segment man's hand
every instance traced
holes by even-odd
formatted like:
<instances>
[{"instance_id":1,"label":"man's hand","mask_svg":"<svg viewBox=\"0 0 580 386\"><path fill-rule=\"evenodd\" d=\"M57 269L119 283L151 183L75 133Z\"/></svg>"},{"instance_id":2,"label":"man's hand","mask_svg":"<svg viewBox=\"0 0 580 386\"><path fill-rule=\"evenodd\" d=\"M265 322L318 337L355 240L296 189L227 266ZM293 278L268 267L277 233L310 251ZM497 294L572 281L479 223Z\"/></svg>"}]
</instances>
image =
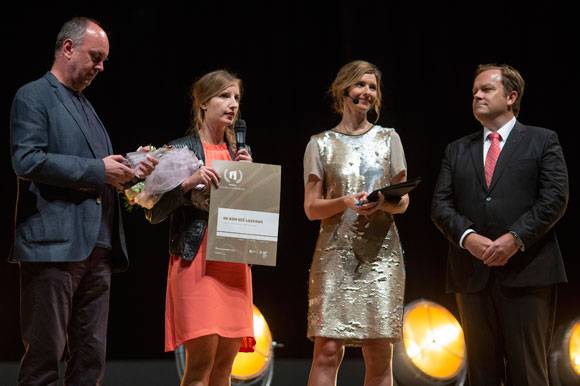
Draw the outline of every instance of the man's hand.
<instances>
[{"instance_id":1,"label":"man's hand","mask_svg":"<svg viewBox=\"0 0 580 386\"><path fill-rule=\"evenodd\" d=\"M464 240L463 245L470 253L472 255L480 260L484 260L483 256L486 251L492 243L492 241L486 237L473 232L467 235Z\"/></svg>"},{"instance_id":2,"label":"man's hand","mask_svg":"<svg viewBox=\"0 0 580 386\"><path fill-rule=\"evenodd\" d=\"M517 252L519 248L515 241L514 236L509 232L504 234L497 239L493 241L491 245L487 248L485 252L482 256L482 259L485 265L490 266L501 266L505 265L512 256Z\"/></svg>"},{"instance_id":3,"label":"man's hand","mask_svg":"<svg viewBox=\"0 0 580 386\"><path fill-rule=\"evenodd\" d=\"M123 156L119 155L111 155L103 158L105 169L105 180L107 184L111 185L120 191L123 187L123 184L129 181L134 177L134 173L132 169L127 166L129 163Z\"/></svg>"}]
</instances>

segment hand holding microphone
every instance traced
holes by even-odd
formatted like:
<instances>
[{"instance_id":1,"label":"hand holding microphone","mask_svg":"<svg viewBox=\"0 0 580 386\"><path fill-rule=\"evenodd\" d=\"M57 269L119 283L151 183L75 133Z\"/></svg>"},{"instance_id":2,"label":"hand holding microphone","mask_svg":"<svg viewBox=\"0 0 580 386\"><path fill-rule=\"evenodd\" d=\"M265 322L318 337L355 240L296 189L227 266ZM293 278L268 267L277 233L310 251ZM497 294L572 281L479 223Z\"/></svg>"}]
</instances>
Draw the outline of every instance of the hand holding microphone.
<instances>
[{"instance_id":1,"label":"hand holding microphone","mask_svg":"<svg viewBox=\"0 0 580 386\"><path fill-rule=\"evenodd\" d=\"M245 142L246 128L246 124L244 120L240 118L236 121L234 128L237 149L239 150L246 147Z\"/></svg>"},{"instance_id":2,"label":"hand holding microphone","mask_svg":"<svg viewBox=\"0 0 580 386\"><path fill-rule=\"evenodd\" d=\"M234 128L235 135L236 141L236 145L237 151L235 161L242 161L251 162L252 158L248 151L245 143L246 129L246 124L243 119L239 118L236 122Z\"/></svg>"}]
</instances>

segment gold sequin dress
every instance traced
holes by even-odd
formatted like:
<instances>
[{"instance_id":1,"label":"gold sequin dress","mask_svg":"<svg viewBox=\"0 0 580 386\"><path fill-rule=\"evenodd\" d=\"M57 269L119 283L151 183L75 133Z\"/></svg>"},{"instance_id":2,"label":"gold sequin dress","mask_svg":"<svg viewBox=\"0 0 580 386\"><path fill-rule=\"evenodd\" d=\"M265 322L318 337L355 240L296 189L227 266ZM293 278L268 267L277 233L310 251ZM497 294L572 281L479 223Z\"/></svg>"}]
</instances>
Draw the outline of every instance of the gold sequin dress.
<instances>
[{"instance_id":1,"label":"gold sequin dress","mask_svg":"<svg viewBox=\"0 0 580 386\"><path fill-rule=\"evenodd\" d=\"M362 340L382 338L397 339L401 338L404 295L405 274L402 248L393 216L382 211L378 211L367 217L348 209L343 212L322 220L310 271L309 285L308 336L311 340L317 336L343 340L347 346L360 346ZM310 173L323 180L324 198L330 199L363 191L370 191L391 184L391 179L406 171L406 163L400 138L394 129L374 126L361 135L350 135L331 130L312 136L307 146L304 157L304 178L306 182Z\"/></svg>"}]
</instances>

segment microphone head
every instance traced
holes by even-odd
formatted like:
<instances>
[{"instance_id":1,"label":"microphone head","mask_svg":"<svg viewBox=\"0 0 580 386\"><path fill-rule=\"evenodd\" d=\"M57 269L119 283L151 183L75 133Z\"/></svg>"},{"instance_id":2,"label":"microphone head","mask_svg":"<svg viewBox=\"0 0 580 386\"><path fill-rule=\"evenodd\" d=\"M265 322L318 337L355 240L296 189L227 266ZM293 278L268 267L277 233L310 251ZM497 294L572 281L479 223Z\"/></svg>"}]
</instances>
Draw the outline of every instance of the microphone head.
<instances>
[{"instance_id":1,"label":"microphone head","mask_svg":"<svg viewBox=\"0 0 580 386\"><path fill-rule=\"evenodd\" d=\"M240 118L236 122L234 126L234 130L236 139L236 147L239 149L244 148L245 146L246 124L244 120Z\"/></svg>"},{"instance_id":2,"label":"microphone head","mask_svg":"<svg viewBox=\"0 0 580 386\"><path fill-rule=\"evenodd\" d=\"M354 98L349 95L348 90L344 90L344 96L345 96L351 99L353 103L354 105L355 103L355 105L359 103L359 99L356 97Z\"/></svg>"},{"instance_id":3,"label":"microphone head","mask_svg":"<svg viewBox=\"0 0 580 386\"><path fill-rule=\"evenodd\" d=\"M234 131L236 132L240 131L241 132L245 132L246 130L246 124L244 119L238 118L234 126Z\"/></svg>"}]
</instances>

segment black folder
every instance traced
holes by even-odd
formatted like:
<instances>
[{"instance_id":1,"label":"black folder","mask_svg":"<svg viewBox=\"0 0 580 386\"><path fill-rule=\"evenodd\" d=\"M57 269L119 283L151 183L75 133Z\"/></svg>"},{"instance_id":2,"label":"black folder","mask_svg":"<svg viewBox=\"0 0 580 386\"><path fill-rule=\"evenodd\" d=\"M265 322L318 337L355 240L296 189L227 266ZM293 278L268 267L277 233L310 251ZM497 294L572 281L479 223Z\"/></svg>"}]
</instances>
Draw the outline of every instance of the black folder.
<instances>
[{"instance_id":1,"label":"black folder","mask_svg":"<svg viewBox=\"0 0 580 386\"><path fill-rule=\"evenodd\" d=\"M392 185L375 190L367 196L367 202L373 202L379 200L379 192L381 192L385 198L385 200L390 200L397 201L404 195L408 193L418 186L421 181L421 177L417 177L401 183Z\"/></svg>"}]
</instances>

